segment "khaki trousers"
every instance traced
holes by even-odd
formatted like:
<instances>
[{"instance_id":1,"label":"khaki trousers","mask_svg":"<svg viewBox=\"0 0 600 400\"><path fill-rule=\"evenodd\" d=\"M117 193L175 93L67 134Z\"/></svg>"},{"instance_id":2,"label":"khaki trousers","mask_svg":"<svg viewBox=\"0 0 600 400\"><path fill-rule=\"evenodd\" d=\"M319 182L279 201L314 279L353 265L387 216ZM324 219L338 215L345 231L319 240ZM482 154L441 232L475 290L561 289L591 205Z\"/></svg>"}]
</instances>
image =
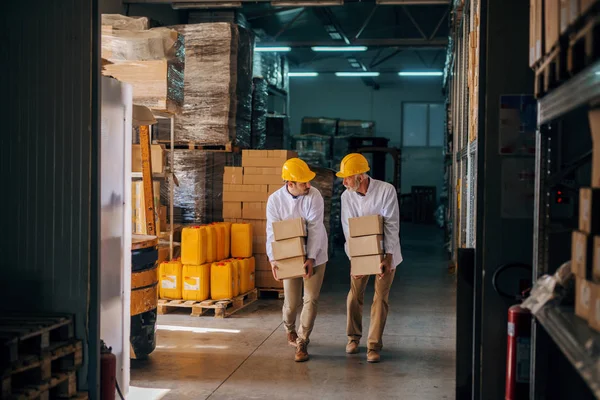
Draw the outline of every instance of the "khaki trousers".
<instances>
[{"instance_id":1,"label":"khaki trousers","mask_svg":"<svg viewBox=\"0 0 600 400\"><path fill-rule=\"evenodd\" d=\"M391 287L395 274L395 269L381 280L375 275L375 293L371 309L371 316L368 339L368 349L373 350L380 351L383 346L382 338L387 318L389 306L388 300ZM347 335L350 340L360 341L362 334L362 319L365 290L369 280L370 276L365 276L359 279L351 278L351 287L347 299Z\"/></svg>"},{"instance_id":2,"label":"khaki trousers","mask_svg":"<svg viewBox=\"0 0 600 400\"><path fill-rule=\"evenodd\" d=\"M296 321L298 308L303 304L300 320L301 326L297 333L300 339L308 340L313 328L317 313L319 297L326 267L325 263L314 268L314 273L312 277L308 279L300 278L287 279L283 281L284 289L283 321L287 332L296 331ZM303 293L302 288L304 282L304 298L302 298Z\"/></svg>"}]
</instances>

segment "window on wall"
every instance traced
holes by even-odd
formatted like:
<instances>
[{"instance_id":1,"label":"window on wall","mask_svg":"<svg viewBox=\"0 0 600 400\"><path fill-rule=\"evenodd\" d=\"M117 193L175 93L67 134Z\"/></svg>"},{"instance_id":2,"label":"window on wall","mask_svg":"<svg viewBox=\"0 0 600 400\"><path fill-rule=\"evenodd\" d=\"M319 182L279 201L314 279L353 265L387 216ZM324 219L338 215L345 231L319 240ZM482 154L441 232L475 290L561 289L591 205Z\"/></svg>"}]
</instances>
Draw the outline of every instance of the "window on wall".
<instances>
[{"instance_id":1,"label":"window on wall","mask_svg":"<svg viewBox=\"0 0 600 400\"><path fill-rule=\"evenodd\" d=\"M405 147L442 147L444 144L444 105L441 103L403 103L403 114L402 145Z\"/></svg>"}]
</instances>

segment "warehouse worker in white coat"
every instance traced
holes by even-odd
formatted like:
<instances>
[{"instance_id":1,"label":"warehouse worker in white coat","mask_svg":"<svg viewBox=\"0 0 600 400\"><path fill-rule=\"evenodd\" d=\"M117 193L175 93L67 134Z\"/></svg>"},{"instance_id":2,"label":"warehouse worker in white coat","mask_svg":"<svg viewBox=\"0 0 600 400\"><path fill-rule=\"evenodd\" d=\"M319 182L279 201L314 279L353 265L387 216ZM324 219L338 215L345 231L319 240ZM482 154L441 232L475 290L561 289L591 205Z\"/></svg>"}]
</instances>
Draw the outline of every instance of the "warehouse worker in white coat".
<instances>
[{"instance_id":1,"label":"warehouse worker in white coat","mask_svg":"<svg viewBox=\"0 0 600 400\"><path fill-rule=\"evenodd\" d=\"M379 215L383 216L384 232L384 245L385 257L380 266L381 273L375 277L375 293L371 309L371 316L367 347L367 362L372 363L380 362L380 354L382 347L382 337L386 322L389 306L388 299L396 268L403 260L401 252L399 233L399 208L396 189L391 184L371 178L366 174L370 169L368 162L362 154L354 153L348 155L342 160L339 171L336 175L341 178L346 189L341 197L341 220L346 241L345 248L348 258L349 224L349 218L373 215ZM359 343L362 336L362 314L365 290L369 280L369 276L351 276L351 287L347 300L347 330L348 342L346 348L347 354L355 354L359 352Z\"/></svg>"},{"instance_id":2,"label":"warehouse worker in white coat","mask_svg":"<svg viewBox=\"0 0 600 400\"><path fill-rule=\"evenodd\" d=\"M295 361L300 363L309 359L307 348L316 317L319 297L328 258L328 245L327 234L323 223L324 211L324 201L319 191L309 184L316 175L303 160L295 157L286 161L282 169L282 175L285 185L270 196L267 203L267 241L266 248L268 257L272 267L273 276L277 281L277 262L273 259L272 245L274 235L272 226L273 222L298 218L304 218L307 225L307 241L305 269L306 273L304 277L283 280L284 292L283 319L289 344L296 347ZM300 318L300 328L296 333L297 310L303 302L303 306ZM301 290L304 283L304 294Z\"/></svg>"}]
</instances>

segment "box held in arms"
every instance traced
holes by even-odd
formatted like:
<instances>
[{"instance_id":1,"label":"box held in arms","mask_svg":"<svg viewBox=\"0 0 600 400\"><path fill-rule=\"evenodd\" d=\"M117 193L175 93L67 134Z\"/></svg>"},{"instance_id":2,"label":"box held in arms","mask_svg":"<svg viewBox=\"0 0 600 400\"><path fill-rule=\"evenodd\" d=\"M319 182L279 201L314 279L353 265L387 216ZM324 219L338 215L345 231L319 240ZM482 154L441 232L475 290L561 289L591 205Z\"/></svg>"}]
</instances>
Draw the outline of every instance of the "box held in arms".
<instances>
[{"instance_id":1,"label":"box held in arms","mask_svg":"<svg viewBox=\"0 0 600 400\"><path fill-rule=\"evenodd\" d=\"M383 235L368 235L370 236L351 237L349 240L349 249L350 257L356 257L374 255L380 254L384 254L384 250Z\"/></svg>"},{"instance_id":2,"label":"box held in arms","mask_svg":"<svg viewBox=\"0 0 600 400\"><path fill-rule=\"evenodd\" d=\"M307 236L306 221L302 218L293 219L282 221L273 222L273 227L274 239L278 241L298 237L303 237Z\"/></svg>"},{"instance_id":3,"label":"box held in arms","mask_svg":"<svg viewBox=\"0 0 600 400\"><path fill-rule=\"evenodd\" d=\"M273 256L275 260L282 260L290 258L298 257L306 255L306 241L305 237L296 237L293 238L275 241L272 244Z\"/></svg>"},{"instance_id":4,"label":"box held in arms","mask_svg":"<svg viewBox=\"0 0 600 400\"><path fill-rule=\"evenodd\" d=\"M349 218L349 227L350 237L356 237L372 235L383 235L383 220L382 216L378 215L372 215L366 216L353 218Z\"/></svg>"},{"instance_id":5,"label":"box held in arms","mask_svg":"<svg viewBox=\"0 0 600 400\"><path fill-rule=\"evenodd\" d=\"M373 275L381 273L380 266L384 256L380 254L366 256L354 257L351 258L351 274L355 276Z\"/></svg>"}]
</instances>

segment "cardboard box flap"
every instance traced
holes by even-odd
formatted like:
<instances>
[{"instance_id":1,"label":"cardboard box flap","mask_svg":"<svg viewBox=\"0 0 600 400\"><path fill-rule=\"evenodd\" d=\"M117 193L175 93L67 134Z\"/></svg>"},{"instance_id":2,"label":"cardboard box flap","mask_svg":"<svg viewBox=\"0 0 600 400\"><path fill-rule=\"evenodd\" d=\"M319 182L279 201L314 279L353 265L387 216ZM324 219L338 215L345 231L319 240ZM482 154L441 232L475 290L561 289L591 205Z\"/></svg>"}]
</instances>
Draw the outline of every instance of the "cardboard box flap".
<instances>
[{"instance_id":1,"label":"cardboard box flap","mask_svg":"<svg viewBox=\"0 0 600 400\"><path fill-rule=\"evenodd\" d=\"M274 237L276 241L292 238L296 237L307 236L306 221L302 218L295 218L295 219L273 222L273 229Z\"/></svg>"},{"instance_id":2,"label":"cardboard box flap","mask_svg":"<svg viewBox=\"0 0 600 400\"><path fill-rule=\"evenodd\" d=\"M356 237L372 235L383 235L383 220L382 216L378 215L372 215L366 216L353 218L349 218L349 229L351 237Z\"/></svg>"}]
</instances>

